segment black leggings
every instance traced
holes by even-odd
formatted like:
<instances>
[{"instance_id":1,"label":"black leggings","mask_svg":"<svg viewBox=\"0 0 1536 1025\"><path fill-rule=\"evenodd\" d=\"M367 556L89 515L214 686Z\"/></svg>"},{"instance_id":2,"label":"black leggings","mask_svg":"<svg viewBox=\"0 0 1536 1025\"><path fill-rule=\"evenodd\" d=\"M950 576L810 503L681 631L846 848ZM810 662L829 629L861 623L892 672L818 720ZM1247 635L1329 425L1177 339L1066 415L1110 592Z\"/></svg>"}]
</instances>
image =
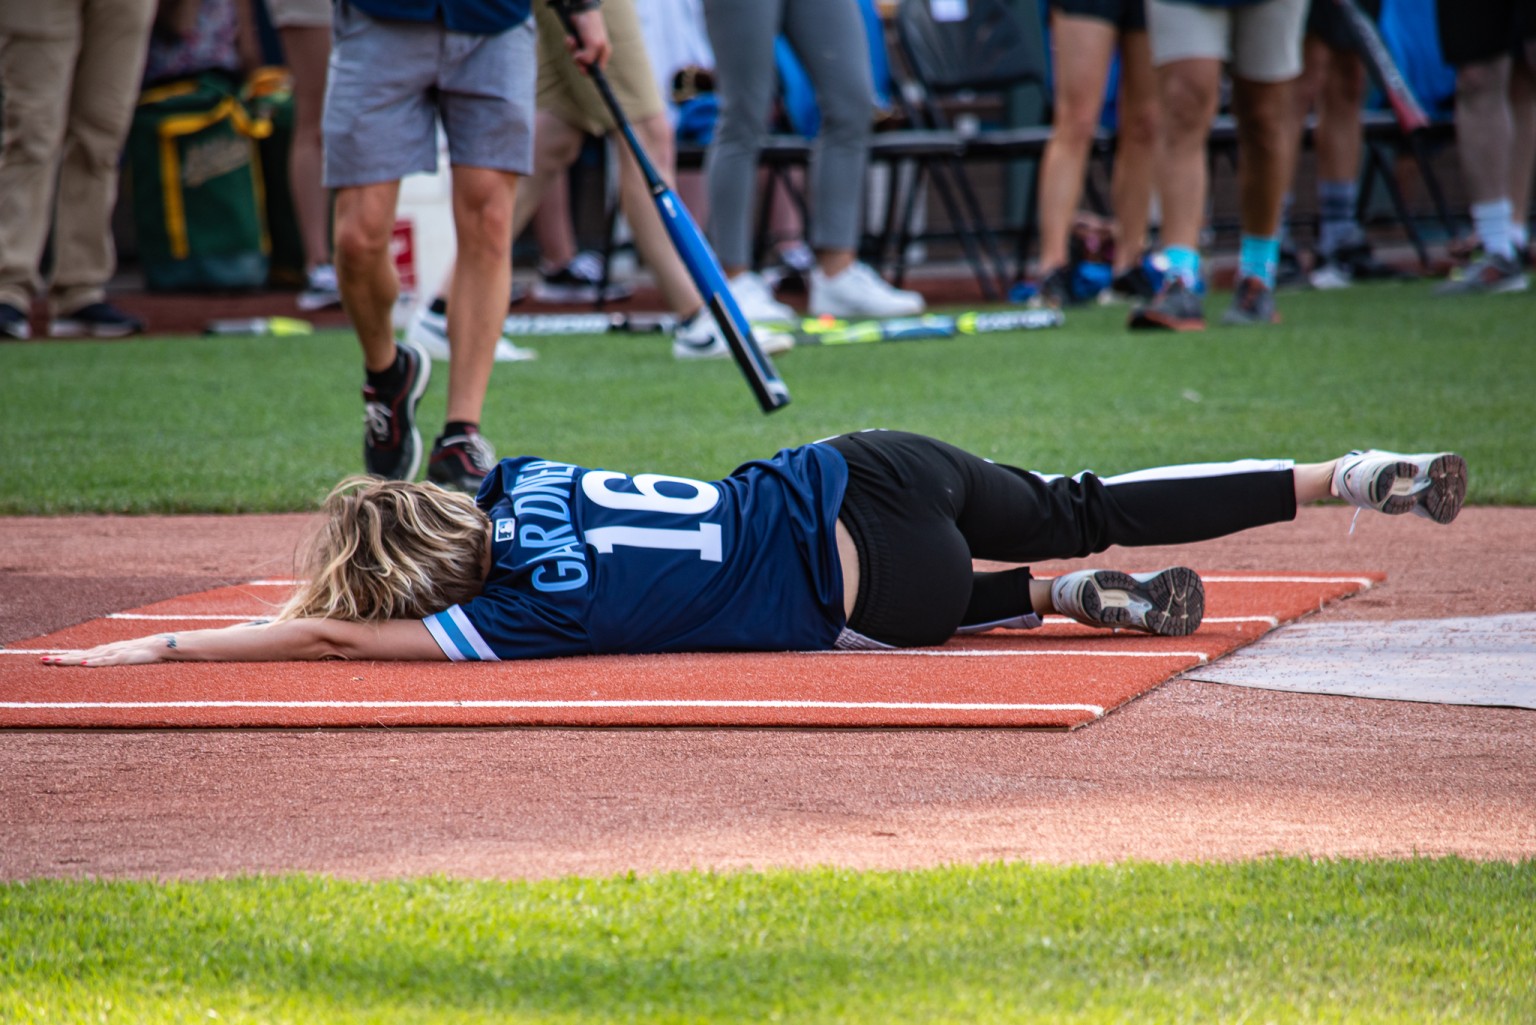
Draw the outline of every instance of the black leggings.
<instances>
[{"instance_id":1,"label":"black leggings","mask_svg":"<svg viewBox=\"0 0 1536 1025\"><path fill-rule=\"evenodd\" d=\"M1087 556L1110 547L1178 544L1214 538L1261 525L1295 518L1294 476L1289 467L1166 477L1110 484L1091 474L1050 479L1012 466L990 462L942 441L903 432L869 431L832 438L827 442L846 458L850 477L840 514L859 549L860 587L849 628L875 640L900 647L942 644L962 625L994 622L1030 612L1028 567L993 573L975 573L972 558L1017 563Z\"/></svg>"}]
</instances>

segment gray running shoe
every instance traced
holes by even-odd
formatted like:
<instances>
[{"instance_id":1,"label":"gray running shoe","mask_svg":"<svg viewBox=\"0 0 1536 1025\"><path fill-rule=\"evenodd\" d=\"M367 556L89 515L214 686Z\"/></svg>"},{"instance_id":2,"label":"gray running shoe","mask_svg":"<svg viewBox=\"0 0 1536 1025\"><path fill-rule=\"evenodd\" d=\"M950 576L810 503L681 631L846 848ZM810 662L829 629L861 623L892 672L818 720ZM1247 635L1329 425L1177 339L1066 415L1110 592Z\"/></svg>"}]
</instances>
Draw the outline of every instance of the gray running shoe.
<instances>
[{"instance_id":1,"label":"gray running shoe","mask_svg":"<svg viewBox=\"0 0 1536 1025\"><path fill-rule=\"evenodd\" d=\"M1257 277L1246 277L1239 282L1231 305L1223 315L1222 323L1226 325L1242 326L1260 324L1276 324L1280 322L1280 317L1275 305L1274 291Z\"/></svg>"},{"instance_id":2,"label":"gray running shoe","mask_svg":"<svg viewBox=\"0 0 1536 1025\"><path fill-rule=\"evenodd\" d=\"M1450 523L1458 514L1464 502L1467 480L1467 469L1463 457L1453 453L1404 454L1377 450L1353 451L1339 461L1334 472L1334 490L1341 499L1359 508L1374 509L1390 515L1412 513L1442 524Z\"/></svg>"},{"instance_id":3,"label":"gray running shoe","mask_svg":"<svg viewBox=\"0 0 1536 1025\"><path fill-rule=\"evenodd\" d=\"M1196 571L1183 567L1176 567L1153 573L1133 574L1110 570L1085 570L1072 572L1055 578L1051 585L1051 599L1055 610L1089 626L1129 629L1161 636L1185 636L1194 632L1202 621L1204 609L1203 583Z\"/></svg>"},{"instance_id":4,"label":"gray running shoe","mask_svg":"<svg viewBox=\"0 0 1536 1025\"><path fill-rule=\"evenodd\" d=\"M1434 294L1442 296L1459 295L1494 294L1524 291L1530 286L1527 276L1516 261L1496 255L1485 255L1458 275L1435 288Z\"/></svg>"},{"instance_id":5,"label":"gray running shoe","mask_svg":"<svg viewBox=\"0 0 1536 1025\"><path fill-rule=\"evenodd\" d=\"M1141 329L1183 331L1199 331L1205 328L1202 299L1178 276L1170 276L1164 283L1152 301L1133 310L1128 325L1131 329Z\"/></svg>"}]
</instances>

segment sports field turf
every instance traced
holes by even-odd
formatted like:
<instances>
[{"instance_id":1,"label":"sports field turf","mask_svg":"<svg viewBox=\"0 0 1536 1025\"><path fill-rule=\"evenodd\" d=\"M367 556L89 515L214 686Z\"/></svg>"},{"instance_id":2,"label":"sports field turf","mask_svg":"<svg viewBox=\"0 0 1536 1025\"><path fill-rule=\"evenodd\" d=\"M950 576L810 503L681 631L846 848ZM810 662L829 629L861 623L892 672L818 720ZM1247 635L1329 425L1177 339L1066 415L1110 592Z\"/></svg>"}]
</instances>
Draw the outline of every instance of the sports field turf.
<instances>
[{"instance_id":1,"label":"sports field turf","mask_svg":"<svg viewBox=\"0 0 1536 1025\"><path fill-rule=\"evenodd\" d=\"M286 877L181 883L40 881L0 885L0 1022L955 1021L1531 1022L1536 1012L1536 862L1475 864L1454 859L1369 862L1285 860L1226 865L985 866L902 873L738 873L502 884L434 879L373 884ZM523 451L617 468L718 476L745 458L854 427L887 426L933 433L990 456L1044 469L1118 471L1159 463L1262 455L1325 458L1352 446L1454 447L1469 457L1473 503L1536 504L1536 294L1448 302L1413 284L1282 296L1283 326L1182 336L1128 334L1121 310L1074 310L1065 329L994 337L797 351L779 361L796 403L764 418L732 364L674 364L662 338L558 338L540 342L539 362L497 367L484 426L504 455ZM337 478L360 468L359 358L354 340L340 331L309 337L0 345L0 514L308 510ZM422 405L425 431L442 420L444 368Z\"/></svg>"},{"instance_id":2,"label":"sports field turf","mask_svg":"<svg viewBox=\"0 0 1536 1025\"><path fill-rule=\"evenodd\" d=\"M1325 459L1352 446L1457 447L1471 462L1471 502L1536 503L1535 294L1455 301L1433 298L1427 285L1384 286L1282 296L1285 324L1271 329L1212 329L1200 335L1132 334L1123 328L1124 309L1071 311L1067 327L1031 333L794 351L778 360L795 404L765 418L732 362L679 364L661 336L562 337L540 341L538 362L497 366L484 418L484 430L503 455L529 453L629 471L656 470L703 477L722 475L744 459L845 430L881 426L930 433L993 457L1044 470L1116 472L1148 465L1255 455ZM296 338L223 338L0 346L0 513L272 511L312 508L333 482L361 468L360 356L349 333L331 332ZM424 433L441 426L447 372L440 366L421 409Z\"/></svg>"}]
</instances>

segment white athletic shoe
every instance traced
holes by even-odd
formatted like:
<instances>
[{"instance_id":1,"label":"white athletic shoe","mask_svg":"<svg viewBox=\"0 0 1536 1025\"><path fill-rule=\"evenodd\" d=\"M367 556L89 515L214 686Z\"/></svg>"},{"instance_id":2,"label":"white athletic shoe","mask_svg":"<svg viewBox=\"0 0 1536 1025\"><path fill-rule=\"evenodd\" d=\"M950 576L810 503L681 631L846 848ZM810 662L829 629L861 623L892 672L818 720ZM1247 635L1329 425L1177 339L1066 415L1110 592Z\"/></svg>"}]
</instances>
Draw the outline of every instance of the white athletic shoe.
<instances>
[{"instance_id":1,"label":"white athletic shoe","mask_svg":"<svg viewBox=\"0 0 1536 1025\"><path fill-rule=\"evenodd\" d=\"M1131 574L1110 570L1081 570L1059 576L1051 582L1051 600L1056 611L1089 626L1130 629L1162 636L1184 636L1194 632L1203 620L1204 594L1202 581L1194 570L1182 566L1151 573Z\"/></svg>"},{"instance_id":2,"label":"white athletic shoe","mask_svg":"<svg viewBox=\"0 0 1536 1025\"><path fill-rule=\"evenodd\" d=\"M865 263L857 262L830 278L817 267L810 274L809 311L812 316L829 316L839 318L889 318L918 315L925 311L926 305L924 297L916 292L894 288Z\"/></svg>"},{"instance_id":3,"label":"white athletic shoe","mask_svg":"<svg viewBox=\"0 0 1536 1025\"><path fill-rule=\"evenodd\" d=\"M673 356L682 360L730 358L732 354L729 345L720 333L712 314L706 310L700 310L693 318L678 325L673 334ZM770 356L792 349L794 338L786 333L771 330L757 325L753 330L753 336L764 353Z\"/></svg>"},{"instance_id":4,"label":"white athletic shoe","mask_svg":"<svg viewBox=\"0 0 1536 1025\"><path fill-rule=\"evenodd\" d=\"M793 308L776 300L771 287L761 275L751 271L745 271L729 279L727 284L731 293L742 313L749 322L784 322L793 323L799 321L799 316Z\"/></svg>"},{"instance_id":5,"label":"white athletic shoe","mask_svg":"<svg viewBox=\"0 0 1536 1025\"><path fill-rule=\"evenodd\" d=\"M1463 458L1453 453L1403 454L1378 450L1353 451L1336 463L1332 488L1337 496L1352 505L1394 515L1411 512L1440 524L1450 523L1456 517L1464 503L1468 470Z\"/></svg>"},{"instance_id":6,"label":"white athletic shoe","mask_svg":"<svg viewBox=\"0 0 1536 1025\"><path fill-rule=\"evenodd\" d=\"M424 305L415 310L407 329L407 337L426 353L433 361L445 362L450 359L451 353L445 314L434 313L429 306ZM495 362L518 362L536 359L538 355L536 350L514 344L507 335L504 325L504 335L495 343Z\"/></svg>"}]
</instances>

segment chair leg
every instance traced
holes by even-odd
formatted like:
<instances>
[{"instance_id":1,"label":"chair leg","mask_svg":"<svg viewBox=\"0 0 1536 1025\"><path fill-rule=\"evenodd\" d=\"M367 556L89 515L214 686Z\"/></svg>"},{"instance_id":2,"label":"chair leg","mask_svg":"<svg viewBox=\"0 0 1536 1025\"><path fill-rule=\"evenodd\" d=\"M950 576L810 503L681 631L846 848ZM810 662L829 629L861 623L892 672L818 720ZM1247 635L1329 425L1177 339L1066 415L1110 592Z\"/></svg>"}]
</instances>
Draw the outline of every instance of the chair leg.
<instances>
[{"instance_id":1,"label":"chair leg","mask_svg":"<svg viewBox=\"0 0 1536 1025\"><path fill-rule=\"evenodd\" d=\"M1456 230L1455 220L1451 214L1438 180L1434 172L1426 144L1420 133L1415 132L1408 135L1408 145L1429 193L1438 218L1448 238L1454 238Z\"/></svg>"},{"instance_id":2,"label":"chair leg","mask_svg":"<svg viewBox=\"0 0 1536 1025\"><path fill-rule=\"evenodd\" d=\"M985 299L996 302L1007 291L1006 263L996 244L995 236L987 226L979 201L958 158L950 158L940 164L933 175L936 189L956 230L957 235ZM959 195L958 202L951 188L951 182L939 169L952 176L954 189Z\"/></svg>"},{"instance_id":3,"label":"chair leg","mask_svg":"<svg viewBox=\"0 0 1536 1025\"><path fill-rule=\"evenodd\" d=\"M1381 152L1380 143L1367 143L1366 150L1368 166L1382 182L1399 220L1417 253L1421 268L1427 270L1430 265L1426 246L1394 174L1391 160Z\"/></svg>"}]
</instances>

